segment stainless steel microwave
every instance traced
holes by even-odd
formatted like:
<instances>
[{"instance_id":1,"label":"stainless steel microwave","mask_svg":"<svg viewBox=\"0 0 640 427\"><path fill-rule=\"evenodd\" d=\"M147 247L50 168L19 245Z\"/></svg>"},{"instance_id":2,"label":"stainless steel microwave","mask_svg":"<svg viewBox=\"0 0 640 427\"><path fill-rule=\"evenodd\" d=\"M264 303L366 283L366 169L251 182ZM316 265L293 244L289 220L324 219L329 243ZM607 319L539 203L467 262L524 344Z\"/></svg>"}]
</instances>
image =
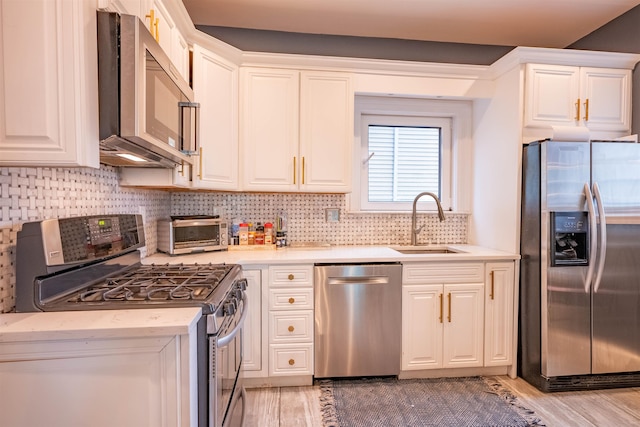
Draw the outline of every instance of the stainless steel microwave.
<instances>
[{"instance_id":1,"label":"stainless steel microwave","mask_svg":"<svg viewBox=\"0 0 640 427\"><path fill-rule=\"evenodd\" d=\"M158 250L172 255L211 251L228 250L228 226L226 222L217 217L203 216L197 215L195 216L173 216L171 219L159 220L157 224L157 233L158 238L157 245Z\"/></svg>"},{"instance_id":2,"label":"stainless steel microwave","mask_svg":"<svg viewBox=\"0 0 640 427\"><path fill-rule=\"evenodd\" d=\"M140 19L135 16L97 11L98 31L99 132L100 136L100 162L115 166L156 167L172 168L177 165L193 163L191 156L197 152L198 117L199 113L198 104L193 102L193 91Z\"/></svg>"}]
</instances>

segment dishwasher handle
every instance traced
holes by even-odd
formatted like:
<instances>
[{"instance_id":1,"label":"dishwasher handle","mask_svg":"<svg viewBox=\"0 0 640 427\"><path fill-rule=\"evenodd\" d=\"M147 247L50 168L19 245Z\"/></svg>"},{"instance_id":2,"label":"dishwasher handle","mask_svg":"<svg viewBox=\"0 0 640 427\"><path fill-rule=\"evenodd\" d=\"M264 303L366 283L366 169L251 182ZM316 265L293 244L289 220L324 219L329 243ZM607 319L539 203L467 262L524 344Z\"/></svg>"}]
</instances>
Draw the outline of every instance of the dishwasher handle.
<instances>
[{"instance_id":1,"label":"dishwasher handle","mask_svg":"<svg viewBox=\"0 0 640 427\"><path fill-rule=\"evenodd\" d=\"M330 285L364 285L383 284L387 284L391 282L388 276L350 276L348 277L331 277L327 278L327 283Z\"/></svg>"}]
</instances>

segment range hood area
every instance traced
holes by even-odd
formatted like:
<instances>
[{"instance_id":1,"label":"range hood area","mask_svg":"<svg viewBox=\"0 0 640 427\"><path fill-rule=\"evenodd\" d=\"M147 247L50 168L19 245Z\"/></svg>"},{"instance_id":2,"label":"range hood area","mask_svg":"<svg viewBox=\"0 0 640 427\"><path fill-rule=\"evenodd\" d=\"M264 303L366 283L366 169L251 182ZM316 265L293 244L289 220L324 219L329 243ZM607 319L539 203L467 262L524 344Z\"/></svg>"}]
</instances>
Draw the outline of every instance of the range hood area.
<instances>
[{"instance_id":1,"label":"range hood area","mask_svg":"<svg viewBox=\"0 0 640 427\"><path fill-rule=\"evenodd\" d=\"M187 82L173 65L156 40L136 16L105 12L98 12L98 60L100 163L121 167L139 167L172 168L176 166L193 163L191 155L197 153L197 142L199 106L193 102L194 94Z\"/></svg>"}]
</instances>

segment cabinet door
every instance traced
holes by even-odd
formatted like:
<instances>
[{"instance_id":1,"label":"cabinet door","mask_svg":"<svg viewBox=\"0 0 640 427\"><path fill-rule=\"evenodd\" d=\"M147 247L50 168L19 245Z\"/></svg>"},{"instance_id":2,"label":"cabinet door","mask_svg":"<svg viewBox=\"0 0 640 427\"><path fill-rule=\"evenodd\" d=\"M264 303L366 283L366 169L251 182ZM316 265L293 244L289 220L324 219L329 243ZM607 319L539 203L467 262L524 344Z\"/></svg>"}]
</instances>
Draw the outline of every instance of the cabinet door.
<instances>
[{"instance_id":1,"label":"cabinet door","mask_svg":"<svg viewBox=\"0 0 640 427\"><path fill-rule=\"evenodd\" d=\"M551 125L575 126L579 121L578 107L579 91L579 68L575 67L540 64L527 64L525 82L525 109L524 125L530 127L543 127L547 128Z\"/></svg>"},{"instance_id":2,"label":"cabinet door","mask_svg":"<svg viewBox=\"0 0 640 427\"><path fill-rule=\"evenodd\" d=\"M262 283L261 270L243 270L243 276L247 279L248 285L246 292L249 300L249 312L245 322L243 333L243 367L245 371L262 371Z\"/></svg>"},{"instance_id":3,"label":"cabinet door","mask_svg":"<svg viewBox=\"0 0 640 427\"><path fill-rule=\"evenodd\" d=\"M351 157L353 142L353 133L354 113L353 109L354 97L350 76L338 73L301 72L300 113L300 155L301 159L300 174L300 190L308 191L349 192L351 188Z\"/></svg>"},{"instance_id":4,"label":"cabinet door","mask_svg":"<svg viewBox=\"0 0 640 427\"><path fill-rule=\"evenodd\" d=\"M195 45L193 56L193 86L196 101L200 104L200 157L195 161L194 187L222 190L235 190L239 189L238 178L239 158L238 135L238 104L237 100L238 80L238 70L236 66L200 46Z\"/></svg>"},{"instance_id":5,"label":"cabinet door","mask_svg":"<svg viewBox=\"0 0 640 427\"><path fill-rule=\"evenodd\" d=\"M471 367L482 366L483 362L484 303L483 284L444 285L444 295L445 315L443 331L443 368Z\"/></svg>"},{"instance_id":6,"label":"cabinet door","mask_svg":"<svg viewBox=\"0 0 640 427\"><path fill-rule=\"evenodd\" d=\"M403 370L414 370L438 368L442 368L442 337L444 321L444 298L442 285L417 285L413 286L403 286L403 291L402 303L403 307L402 316L402 358L401 365Z\"/></svg>"},{"instance_id":7,"label":"cabinet door","mask_svg":"<svg viewBox=\"0 0 640 427\"><path fill-rule=\"evenodd\" d=\"M291 70L280 70L253 68L243 68L241 72L241 124L240 131L243 185L244 190L277 191L294 191L298 188L300 159L298 155L298 128L299 72Z\"/></svg>"},{"instance_id":8,"label":"cabinet door","mask_svg":"<svg viewBox=\"0 0 640 427\"><path fill-rule=\"evenodd\" d=\"M485 347L484 362L485 366L496 366L511 365L513 360L514 314L514 262L504 262L502 263L488 263L486 270L485 293Z\"/></svg>"},{"instance_id":9,"label":"cabinet door","mask_svg":"<svg viewBox=\"0 0 640 427\"><path fill-rule=\"evenodd\" d=\"M82 166L99 167L96 20L96 6L94 2L79 0L35 0L31 1L5 0L0 4L0 73L0 165L35 166Z\"/></svg>"},{"instance_id":10,"label":"cabinet door","mask_svg":"<svg viewBox=\"0 0 640 427\"><path fill-rule=\"evenodd\" d=\"M581 100L582 104L581 113L581 119L590 130L599 130L629 132L631 127L630 123L631 117L631 70L594 68L580 68Z\"/></svg>"}]
</instances>

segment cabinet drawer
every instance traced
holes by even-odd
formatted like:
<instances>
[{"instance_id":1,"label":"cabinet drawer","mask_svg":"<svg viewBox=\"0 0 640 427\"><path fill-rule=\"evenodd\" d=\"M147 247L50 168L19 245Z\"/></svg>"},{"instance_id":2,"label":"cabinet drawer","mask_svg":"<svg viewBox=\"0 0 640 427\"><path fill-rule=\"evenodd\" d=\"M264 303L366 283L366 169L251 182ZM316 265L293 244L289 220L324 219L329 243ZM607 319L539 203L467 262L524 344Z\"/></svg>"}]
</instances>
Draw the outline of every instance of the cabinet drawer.
<instances>
[{"instance_id":1,"label":"cabinet drawer","mask_svg":"<svg viewBox=\"0 0 640 427\"><path fill-rule=\"evenodd\" d=\"M484 282L484 263L469 263L460 262L456 263L427 263L403 264L403 284L437 283L439 284L446 283L480 283Z\"/></svg>"},{"instance_id":2,"label":"cabinet drawer","mask_svg":"<svg viewBox=\"0 0 640 427\"><path fill-rule=\"evenodd\" d=\"M286 345L278 344L274 344L270 345L269 371L269 375L313 375L313 346L310 342L309 344Z\"/></svg>"},{"instance_id":3,"label":"cabinet drawer","mask_svg":"<svg viewBox=\"0 0 640 427\"><path fill-rule=\"evenodd\" d=\"M293 286L297 287L306 286L313 287L313 265L291 265L289 266L273 266L269 267L269 279L270 287L274 287Z\"/></svg>"},{"instance_id":4,"label":"cabinet drawer","mask_svg":"<svg viewBox=\"0 0 640 427\"><path fill-rule=\"evenodd\" d=\"M283 312L271 312L269 321L270 329L270 343L285 342L312 342L313 338L313 311L309 310L295 312L291 311Z\"/></svg>"},{"instance_id":5,"label":"cabinet drawer","mask_svg":"<svg viewBox=\"0 0 640 427\"><path fill-rule=\"evenodd\" d=\"M312 309L314 308L313 301L313 288L289 289L270 289L269 294L269 308L272 310L289 310Z\"/></svg>"}]
</instances>

